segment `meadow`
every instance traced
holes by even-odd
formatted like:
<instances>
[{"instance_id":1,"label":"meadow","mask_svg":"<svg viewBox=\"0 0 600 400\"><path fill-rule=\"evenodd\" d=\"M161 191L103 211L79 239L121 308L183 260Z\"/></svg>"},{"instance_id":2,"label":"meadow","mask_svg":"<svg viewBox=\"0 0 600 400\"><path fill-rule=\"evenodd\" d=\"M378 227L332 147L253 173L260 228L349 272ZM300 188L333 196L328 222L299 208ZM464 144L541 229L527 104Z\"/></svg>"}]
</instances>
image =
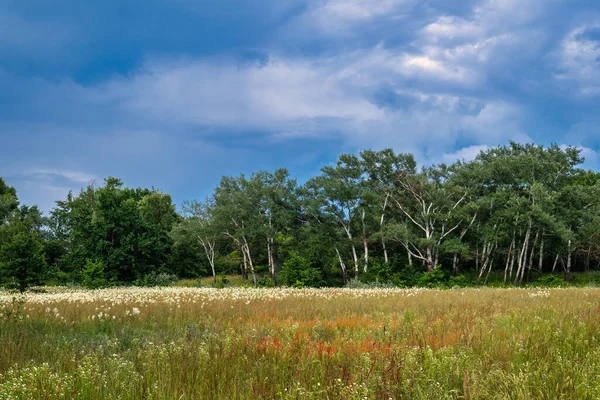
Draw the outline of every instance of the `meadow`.
<instances>
[{"instance_id":1,"label":"meadow","mask_svg":"<svg viewBox=\"0 0 600 400\"><path fill-rule=\"evenodd\" d=\"M600 290L591 288L543 289L304 289L118 288L88 291L48 287L22 296L0 291L0 399L426 399L600 399Z\"/></svg>"}]
</instances>

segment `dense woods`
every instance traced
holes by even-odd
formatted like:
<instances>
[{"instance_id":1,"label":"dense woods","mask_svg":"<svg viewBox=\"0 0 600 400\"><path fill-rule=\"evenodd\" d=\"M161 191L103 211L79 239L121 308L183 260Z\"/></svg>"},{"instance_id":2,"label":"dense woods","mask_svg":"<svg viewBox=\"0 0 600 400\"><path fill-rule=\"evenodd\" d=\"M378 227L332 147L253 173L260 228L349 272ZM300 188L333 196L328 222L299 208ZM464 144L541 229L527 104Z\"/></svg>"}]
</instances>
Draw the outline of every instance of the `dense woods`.
<instances>
[{"instance_id":1,"label":"dense woods","mask_svg":"<svg viewBox=\"0 0 600 400\"><path fill-rule=\"evenodd\" d=\"M573 273L600 269L600 174L580 168L583 161L578 148L513 144L482 151L473 161L418 167L413 156L388 149L340 155L336 164L324 167L319 175L300 185L284 169L223 178L210 197L201 201L186 201L178 213L169 195L154 189L127 188L119 178L107 178L102 186L91 185L59 202L48 216L43 216L36 207L20 206L16 191L0 178L0 273L4 285L22 289L47 280L97 287L119 284L156 285L182 278L212 276L216 284L220 274L241 274L250 286L340 286L359 282L407 286L453 286L498 284L521 285L536 281L550 284L570 281Z\"/></svg>"}]
</instances>

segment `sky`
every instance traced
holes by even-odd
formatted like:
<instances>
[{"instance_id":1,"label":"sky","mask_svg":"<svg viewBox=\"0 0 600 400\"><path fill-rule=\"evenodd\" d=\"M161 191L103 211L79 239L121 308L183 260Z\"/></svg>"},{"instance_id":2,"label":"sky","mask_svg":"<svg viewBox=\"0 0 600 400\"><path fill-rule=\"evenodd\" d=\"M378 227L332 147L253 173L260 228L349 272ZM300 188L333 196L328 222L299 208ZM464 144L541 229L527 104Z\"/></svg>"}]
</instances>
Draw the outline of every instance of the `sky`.
<instances>
[{"instance_id":1,"label":"sky","mask_svg":"<svg viewBox=\"0 0 600 400\"><path fill-rule=\"evenodd\" d=\"M0 0L0 176L17 189L21 202L50 211L56 201L94 181L100 184L108 176L120 177L128 186L154 187L172 195L176 203L209 196L223 175L237 175L285 167L301 182L319 173L320 168L335 161L339 154L390 147L399 152L413 153L421 164L470 160L482 149L513 142L580 146L588 168L600 167L600 3L596 0L223 0L115 0L93 1L65 0Z\"/></svg>"}]
</instances>

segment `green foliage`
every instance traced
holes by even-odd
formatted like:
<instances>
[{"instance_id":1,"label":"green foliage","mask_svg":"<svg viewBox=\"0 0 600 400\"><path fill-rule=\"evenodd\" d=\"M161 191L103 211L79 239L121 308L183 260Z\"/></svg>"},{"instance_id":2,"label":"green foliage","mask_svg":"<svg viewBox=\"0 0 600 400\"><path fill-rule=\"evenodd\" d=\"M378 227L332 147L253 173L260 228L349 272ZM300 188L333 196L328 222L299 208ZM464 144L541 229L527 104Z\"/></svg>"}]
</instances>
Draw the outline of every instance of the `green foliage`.
<instances>
[{"instance_id":1,"label":"green foliage","mask_svg":"<svg viewBox=\"0 0 600 400\"><path fill-rule=\"evenodd\" d=\"M105 272L106 266L103 260L97 260L87 259L82 272L82 285L89 289L96 289L105 288L111 286L111 282L106 279Z\"/></svg>"},{"instance_id":2,"label":"green foliage","mask_svg":"<svg viewBox=\"0 0 600 400\"><path fill-rule=\"evenodd\" d=\"M268 275L263 277L257 281L257 286L263 288L271 288L275 287L271 279Z\"/></svg>"},{"instance_id":3,"label":"green foliage","mask_svg":"<svg viewBox=\"0 0 600 400\"><path fill-rule=\"evenodd\" d=\"M449 278L447 274L443 270L440 265L437 268L430 272L424 273L419 279L417 283L418 287L433 288L444 288L448 286L448 282Z\"/></svg>"},{"instance_id":4,"label":"green foliage","mask_svg":"<svg viewBox=\"0 0 600 400\"><path fill-rule=\"evenodd\" d=\"M134 283L134 285L139 286L147 287L164 286L170 286L177 282L179 278L175 275L167 272L162 272L158 273L153 271L138 279Z\"/></svg>"},{"instance_id":5,"label":"green foliage","mask_svg":"<svg viewBox=\"0 0 600 400\"><path fill-rule=\"evenodd\" d=\"M321 271L316 268L314 268L310 262L293 251L283 265L281 274L285 285L293 287L319 287L323 285Z\"/></svg>"},{"instance_id":6,"label":"green foliage","mask_svg":"<svg viewBox=\"0 0 600 400\"><path fill-rule=\"evenodd\" d=\"M571 278L569 282L570 285L585 287L600 287L600 271L589 271L591 272L586 272L574 274Z\"/></svg>"},{"instance_id":7,"label":"green foliage","mask_svg":"<svg viewBox=\"0 0 600 400\"><path fill-rule=\"evenodd\" d=\"M40 284L45 277L46 273L46 261L44 255L44 245L40 233L27 227L27 222L14 218L9 224L5 224L0 230L0 277L6 286L17 289L22 292L31 286Z\"/></svg>"},{"instance_id":8,"label":"green foliage","mask_svg":"<svg viewBox=\"0 0 600 400\"><path fill-rule=\"evenodd\" d=\"M414 287L418 285L419 280L423 274L417 267L413 265L406 264L401 267L400 271L392 275L391 280L396 286L401 287Z\"/></svg>"},{"instance_id":9,"label":"green foliage","mask_svg":"<svg viewBox=\"0 0 600 400\"><path fill-rule=\"evenodd\" d=\"M385 283L389 282L392 276L392 268L390 263L373 262L369 267L367 271L360 276L360 281L367 283L371 283L376 282Z\"/></svg>"},{"instance_id":10,"label":"green foliage","mask_svg":"<svg viewBox=\"0 0 600 400\"><path fill-rule=\"evenodd\" d=\"M220 273L217 278L216 282L213 282L213 287L221 289L225 287L229 282L229 280L226 275L225 273Z\"/></svg>"},{"instance_id":11,"label":"green foliage","mask_svg":"<svg viewBox=\"0 0 600 400\"><path fill-rule=\"evenodd\" d=\"M81 270L88 259L101 260L105 263L105 277L112 281L131 282L157 269L167 269L169 265L172 242L170 235L171 228L179 219L169 195L154 190L126 188L118 178L107 178L104 186L97 188L90 186L80 192L78 196L69 195L66 201L57 202L57 207L52 211L51 222L55 239L61 241L64 247L64 255L58 263L67 272Z\"/></svg>"},{"instance_id":12,"label":"green foliage","mask_svg":"<svg viewBox=\"0 0 600 400\"><path fill-rule=\"evenodd\" d=\"M532 286L547 287L564 287L567 285L564 279L555 275L544 275L540 277L532 284Z\"/></svg>"},{"instance_id":13,"label":"green foliage","mask_svg":"<svg viewBox=\"0 0 600 400\"><path fill-rule=\"evenodd\" d=\"M474 285L473 284L466 276L462 275L457 275L459 276L451 276L448 281L448 285L450 288L459 287L461 288L466 287Z\"/></svg>"}]
</instances>

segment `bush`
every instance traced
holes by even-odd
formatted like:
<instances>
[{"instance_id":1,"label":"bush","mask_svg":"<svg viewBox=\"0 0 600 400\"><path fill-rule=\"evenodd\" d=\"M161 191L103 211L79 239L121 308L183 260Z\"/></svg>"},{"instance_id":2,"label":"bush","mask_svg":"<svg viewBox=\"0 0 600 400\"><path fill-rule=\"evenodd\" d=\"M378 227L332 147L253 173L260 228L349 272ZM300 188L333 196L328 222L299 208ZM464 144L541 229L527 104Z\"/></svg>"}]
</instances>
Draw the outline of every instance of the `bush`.
<instances>
[{"instance_id":1,"label":"bush","mask_svg":"<svg viewBox=\"0 0 600 400\"><path fill-rule=\"evenodd\" d=\"M96 289L108 287L111 285L109 281L106 278L104 273L106 265L103 261L99 260L95 261L91 259L87 259L84 268L82 272L82 284L85 288L92 289Z\"/></svg>"},{"instance_id":2,"label":"bush","mask_svg":"<svg viewBox=\"0 0 600 400\"><path fill-rule=\"evenodd\" d=\"M169 286L175 283L179 279L176 275L164 272L158 273L153 271L145 275L142 279L138 279L133 283L137 286L146 286L150 287L155 286Z\"/></svg>"},{"instance_id":3,"label":"bush","mask_svg":"<svg viewBox=\"0 0 600 400\"><path fill-rule=\"evenodd\" d=\"M217 279L213 284L213 287L220 289L224 288L229 281L226 275L223 272L218 274Z\"/></svg>"},{"instance_id":4,"label":"bush","mask_svg":"<svg viewBox=\"0 0 600 400\"><path fill-rule=\"evenodd\" d=\"M310 262L293 251L283 265L282 270L282 278L285 285L295 287L319 287L323 285L323 281L321 271L313 266Z\"/></svg>"},{"instance_id":5,"label":"bush","mask_svg":"<svg viewBox=\"0 0 600 400\"><path fill-rule=\"evenodd\" d=\"M439 265L435 270L425 273L419 278L418 283L418 287L433 288L446 288L448 285L448 277L445 273Z\"/></svg>"},{"instance_id":6,"label":"bush","mask_svg":"<svg viewBox=\"0 0 600 400\"><path fill-rule=\"evenodd\" d=\"M369 267L366 273L364 273L360 276L360 280L365 283L380 282L389 282L392 274L392 269L390 263L385 263L373 262Z\"/></svg>"},{"instance_id":7,"label":"bush","mask_svg":"<svg viewBox=\"0 0 600 400\"><path fill-rule=\"evenodd\" d=\"M273 282L270 276L268 275L266 275L261 278L262 279L257 280L257 285L258 287L267 288L273 288L274 286Z\"/></svg>"},{"instance_id":8,"label":"bush","mask_svg":"<svg viewBox=\"0 0 600 400\"><path fill-rule=\"evenodd\" d=\"M459 276L452 276L450 277L448 282L448 286L452 288L455 287L467 287L471 285L472 284L467 277L466 277L462 275L457 275Z\"/></svg>"},{"instance_id":9,"label":"bush","mask_svg":"<svg viewBox=\"0 0 600 400\"><path fill-rule=\"evenodd\" d=\"M395 285L399 287L413 287L418 286L420 278L424 274L413 265L406 264L398 273L392 275L390 281Z\"/></svg>"},{"instance_id":10,"label":"bush","mask_svg":"<svg viewBox=\"0 0 600 400\"><path fill-rule=\"evenodd\" d=\"M596 287L600 286L600 273L593 271L588 272L572 273L570 279L570 284L578 286L592 287Z\"/></svg>"},{"instance_id":11,"label":"bush","mask_svg":"<svg viewBox=\"0 0 600 400\"><path fill-rule=\"evenodd\" d=\"M533 286L546 287L562 287L566 286L566 283L563 278L553 275L543 275L535 281L532 285Z\"/></svg>"}]
</instances>

